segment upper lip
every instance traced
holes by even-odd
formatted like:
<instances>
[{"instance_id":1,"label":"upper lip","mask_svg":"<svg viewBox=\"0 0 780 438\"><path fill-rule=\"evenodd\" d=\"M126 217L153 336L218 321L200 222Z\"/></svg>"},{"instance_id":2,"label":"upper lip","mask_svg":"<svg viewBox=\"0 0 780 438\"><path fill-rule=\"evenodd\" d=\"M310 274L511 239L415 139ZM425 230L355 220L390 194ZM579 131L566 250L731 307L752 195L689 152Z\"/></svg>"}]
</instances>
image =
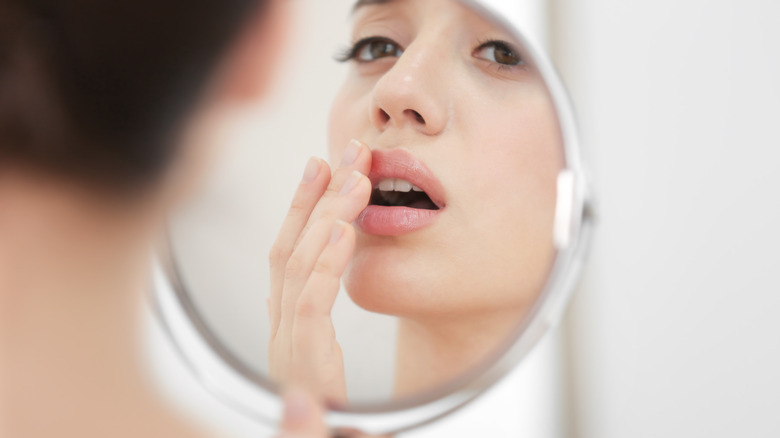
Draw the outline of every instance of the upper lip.
<instances>
[{"instance_id":1,"label":"upper lip","mask_svg":"<svg viewBox=\"0 0 780 438\"><path fill-rule=\"evenodd\" d=\"M368 176L374 188L384 179L391 178L403 179L423 190L431 200L439 209L443 209L446 203L443 186L430 169L410 152L403 149L374 149L372 153L372 167Z\"/></svg>"}]
</instances>

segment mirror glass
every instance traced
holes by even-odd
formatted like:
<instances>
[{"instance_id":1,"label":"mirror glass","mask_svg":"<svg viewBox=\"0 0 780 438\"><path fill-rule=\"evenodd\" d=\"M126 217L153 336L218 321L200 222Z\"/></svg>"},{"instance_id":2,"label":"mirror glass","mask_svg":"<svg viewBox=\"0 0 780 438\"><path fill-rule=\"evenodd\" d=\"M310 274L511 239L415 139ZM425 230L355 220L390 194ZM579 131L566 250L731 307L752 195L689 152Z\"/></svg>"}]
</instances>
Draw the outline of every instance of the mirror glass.
<instances>
[{"instance_id":1,"label":"mirror glass","mask_svg":"<svg viewBox=\"0 0 780 438\"><path fill-rule=\"evenodd\" d=\"M304 378L335 407L359 406L410 399L467 378L495 363L522 333L540 302L561 252L555 241L556 213L561 214L560 176L572 168L557 108L544 71L517 31L488 16L469 2L454 0L310 0L295 2L293 29L285 46L279 84L263 107L237 119L236 125L210 134L208 140L222 149L214 173L195 199L170 223L170 275L176 276L202 328L210 333L226 360L257 384L272 389L290 379ZM293 217L304 213L310 220L286 220L296 193L310 193L332 171L334 188L310 215L306 202L297 202ZM355 210L344 189L351 171L358 169L369 177L363 203ZM341 229L323 219L352 208L350 229ZM339 269L342 258L346 266L338 284L327 275ZM269 255L277 238L283 243L275 248L275 267L269 268ZM348 253L316 264L327 251ZM318 283L300 272L323 274ZM322 157L312 173L310 156ZM282 227L294 235L279 238Z\"/></svg>"}]
</instances>

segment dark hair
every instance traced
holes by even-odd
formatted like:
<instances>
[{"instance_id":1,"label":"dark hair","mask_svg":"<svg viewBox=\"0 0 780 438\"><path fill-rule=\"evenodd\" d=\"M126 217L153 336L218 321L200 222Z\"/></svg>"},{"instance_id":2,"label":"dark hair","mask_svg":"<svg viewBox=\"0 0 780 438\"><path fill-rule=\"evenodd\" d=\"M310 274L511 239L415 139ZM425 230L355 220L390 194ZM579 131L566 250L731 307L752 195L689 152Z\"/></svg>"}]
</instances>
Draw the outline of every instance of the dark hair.
<instances>
[{"instance_id":1,"label":"dark hair","mask_svg":"<svg viewBox=\"0 0 780 438\"><path fill-rule=\"evenodd\" d=\"M0 0L0 167L16 163L72 177L113 185L134 185L153 178L162 171L174 150L173 131L194 102L221 55L237 35L248 16L264 5L265 0Z\"/></svg>"}]
</instances>

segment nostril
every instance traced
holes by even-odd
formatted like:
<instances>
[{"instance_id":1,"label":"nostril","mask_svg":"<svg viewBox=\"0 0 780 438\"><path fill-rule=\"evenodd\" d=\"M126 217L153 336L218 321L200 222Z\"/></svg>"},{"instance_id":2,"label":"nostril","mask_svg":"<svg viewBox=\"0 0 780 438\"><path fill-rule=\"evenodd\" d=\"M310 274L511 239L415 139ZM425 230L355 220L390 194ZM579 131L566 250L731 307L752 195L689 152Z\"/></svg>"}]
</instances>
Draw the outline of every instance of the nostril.
<instances>
[{"instance_id":1,"label":"nostril","mask_svg":"<svg viewBox=\"0 0 780 438\"><path fill-rule=\"evenodd\" d=\"M425 120L422 115L418 112L414 110L406 110L406 112L414 118L417 122L421 124L426 124Z\"/></svg>"},{"instance_id":2,"label":"nostril","mask_svg":"<svg viewBox=\"0 0 780 438\"><path fill-rule=\"evenodd\" d=\"M385 111L379 108L379 112L378 117L381 124L381 125L385 125L389 122L390 118L389 114Z\"/></svg>"}]
</instances>

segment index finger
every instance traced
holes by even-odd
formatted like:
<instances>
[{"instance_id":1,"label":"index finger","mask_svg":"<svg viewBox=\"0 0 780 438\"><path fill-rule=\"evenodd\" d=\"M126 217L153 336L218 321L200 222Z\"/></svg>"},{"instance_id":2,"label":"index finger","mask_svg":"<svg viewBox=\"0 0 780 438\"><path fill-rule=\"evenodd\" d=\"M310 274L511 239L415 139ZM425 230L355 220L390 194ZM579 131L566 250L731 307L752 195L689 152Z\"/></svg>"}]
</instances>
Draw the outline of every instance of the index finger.
<instances>
[{"instance_id":1,"label":"index finger","mask_svg":"<svg viewBox=\"0 0 780 438\"><path fill-rule=\"evenodd\" d=\"M333 199L337 198L340 191L352 173L356 171L364 175L368 176L370 172L372 163L372 157L370 149L366 145L359 141L353 139L345 151L341 159L341 165L334 173L328 186L321 198L314 207L309 217L307 222L299 234L293 246L294 248L298 245L314 222L321 218L330 217L337 220L336 213L334 210Z\"/></svg>"}]
</instances>

